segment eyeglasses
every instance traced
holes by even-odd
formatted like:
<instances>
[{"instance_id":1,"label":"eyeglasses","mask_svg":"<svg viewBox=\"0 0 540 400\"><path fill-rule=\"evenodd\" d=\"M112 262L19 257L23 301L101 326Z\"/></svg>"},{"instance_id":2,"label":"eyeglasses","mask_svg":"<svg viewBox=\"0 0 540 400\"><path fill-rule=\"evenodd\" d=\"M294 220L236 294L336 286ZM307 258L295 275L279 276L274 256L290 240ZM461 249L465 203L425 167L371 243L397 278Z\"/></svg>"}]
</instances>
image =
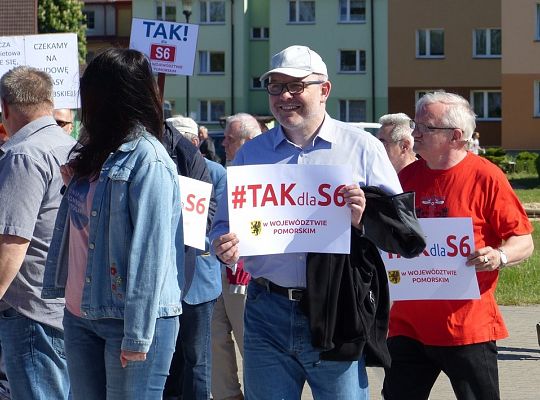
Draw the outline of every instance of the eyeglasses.
<instances>
[{"instance_id":1,"label":"eyeglasses","mask_svg":"<svg viewBox=\"0 0 540 400\"><path fill-rule=\"evenodd\" d=\"M56 122L59 126L63 128L64 127L69 124L70 124L74 123L70 121L56 120Z\"/></svg>"},{"instance_id":2,"label":"eyeglasses","mask_svg":"<svg viewBox=\"0 0 540 400\"><path fill-rule=\"evenodd\" d=\"M413 120L409 120L409 126L410 128L419 132L422 134L425 134L435 130L450 130L459 129L461 128L451 127L436 127L430 126L420 123L418 123Z\"/></svg>"},{"instance_id":3,"label":"eyeglasses","mask_svg":"<svg viewBox=\"0 0 540 400\"><path fill-rule=\"evenodd\" d=\"M299 81L284 83L266 83L266 89L269 94L274 96L281 95L285 88L291 95L303 93L306 87L310 85L319 84L325 83L326 81L317 80L319 81Z\"/></svg>"}]
</instances>

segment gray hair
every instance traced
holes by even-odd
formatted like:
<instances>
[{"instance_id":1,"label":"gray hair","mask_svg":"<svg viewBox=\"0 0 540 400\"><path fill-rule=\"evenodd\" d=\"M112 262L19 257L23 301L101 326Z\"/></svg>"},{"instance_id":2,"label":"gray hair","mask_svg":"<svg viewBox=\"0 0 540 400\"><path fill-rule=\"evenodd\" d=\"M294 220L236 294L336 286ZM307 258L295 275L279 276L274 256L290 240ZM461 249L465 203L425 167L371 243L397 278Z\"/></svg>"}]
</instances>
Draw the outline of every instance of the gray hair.
<instances>
[{"instance_id":1,"label":"gray hair","mask_svg":"<svg viewBox=\"0 0 540 400\"><path fill-rule=\"evenodd\" d=\"M245 113L237 113L226 118L226 130L232 122L240 122L240 130L242 138L248 140L254 138L262 133L261 128L258 122L252 115Z\"/></svg>"},{"instance_id":2,"label":"gray hair","mask_svg":"<svg viewBox=\"0 0 540 400\"><path fill-rule=\"evenodd\" d=\"M393 128L391 133L391 137L394 142L397 142L404 139L408 139L411 143L415 142L412 136L412 130L410 127L410 122L411 118L407 115L403 113L397 113L395 114L387 114L380 117L379 122L382 126L386 126L390 125L394 127Z\"/></svg>"},{"instance_id":3,"label":"gray hair","mask_svg":"<svg viewBox=\"0 0 540 400\"><path fill-rule=\"evenodd\" d=\"M475 118L476 116L469 102L464 98L457 94L440 91L428 93L421 97L416 104L416 113L419 113L425 106L436 103L442 103L445 107L445 112L441 119L441 124L447 127L451 127L460 128L464 134L464 140L467 141L471 140L472 135L476 127Z\"/></svg>"},{"instance_id":4,"label":"gray hair","mask_svg":"<svg viewBox=\"0 0 540 400\"><path fill-rule=\"evenodd\" d=\"M32 67L24 66L20 66L12 69L2 76L0 80L0 98L9 105L13 106L20 112L24 114L29 115L39 110L40 111L44 109L52 112L53 106L53 81L49 74L45 72Z\"/></svg>"}]
</instances>

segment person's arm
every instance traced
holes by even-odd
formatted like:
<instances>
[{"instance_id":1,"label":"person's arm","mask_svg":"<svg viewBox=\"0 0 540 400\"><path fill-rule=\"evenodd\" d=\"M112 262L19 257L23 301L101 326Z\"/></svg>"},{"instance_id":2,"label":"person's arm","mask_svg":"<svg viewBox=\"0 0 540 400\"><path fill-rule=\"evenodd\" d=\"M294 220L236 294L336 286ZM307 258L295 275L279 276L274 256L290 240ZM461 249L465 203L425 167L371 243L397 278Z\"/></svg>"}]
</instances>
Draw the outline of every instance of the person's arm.
<instances>
[{"instance_id":1,"label":"person's arm","mask_svg":"<svg viewBox=\"0 0 540 400\"><path fill-rule=\"evenodd\" d=\"M170 264L171 246L175 246L175 240L183 242L182 227L179 223L181 210L180 203L180 193L176 176L160 162L152 162L140 168L133 177L129 189L129 210L133 232L129 254L127 279L125 293L124 324L124 335L121 346L121 350L135 353L134 360L141 360L140 353L147 353L153 340L155 329L155 320L158 314L159 298ZM171 233L177 231L177 238L171 239ZM129 360L128 352L124 352L122 356ZM182 252L181 247L177 247L177 251ZM178 268L184 268L181 264Z\"/></svg>"},{"instance_id":2,"label":"person's arm","mask_svg":"<svg viewBox=\"0 0 540 400\"><path fill-rule=\"evenodd\" d=\"M531 234L526 235L520 235L512 236L502 244L499 248L502 249L508 260L507 264L504 266L509 266L519 264L530 256L535 248ZM501 268L501 252L495 248L488 246L479 249L469 256L468 259L467 265L475 267L477 271L492 271Z\"/></svg>"},{"instance_id":3,"label":"person's arm","mask_svg":"<svg viewBox=\"0 0 540 400\"><path fill-rule=\"evenodd\" d=\"M17 236L9 235L0 235L0 299L2 298L20 269L28 248L29 244L28 240Z\"/></svg>"}]
</instances>

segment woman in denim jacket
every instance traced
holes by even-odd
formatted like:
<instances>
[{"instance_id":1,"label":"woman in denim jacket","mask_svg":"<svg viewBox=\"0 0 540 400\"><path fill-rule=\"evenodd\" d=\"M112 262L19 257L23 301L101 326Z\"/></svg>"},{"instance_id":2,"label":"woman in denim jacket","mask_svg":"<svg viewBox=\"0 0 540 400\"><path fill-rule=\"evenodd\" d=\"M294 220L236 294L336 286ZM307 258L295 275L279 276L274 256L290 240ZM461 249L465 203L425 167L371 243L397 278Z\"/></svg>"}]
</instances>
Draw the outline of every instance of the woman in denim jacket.
<instances>
[{"instance_id":1,"label":"woman in denim jacket","mask_svg":"<svg viewBox=\"0 0 540 400\"><path fill-rule=\"evenodd\" d=\"M64 321L66 356L74 399L160 399L174 350L179 327L178 316L181 312L181 296L177 275L183 273L183 236L181 220L181 203L176 168L160 142L163 126L161 102L148 60L140 52L124 49L110 49L99 55L88 65L80 81L83 133L80 146L74 148L72 161L62 168L67 187L61 204L47 261L42 296L46 298L66 297Z\"/></svg>"}]
</instances>

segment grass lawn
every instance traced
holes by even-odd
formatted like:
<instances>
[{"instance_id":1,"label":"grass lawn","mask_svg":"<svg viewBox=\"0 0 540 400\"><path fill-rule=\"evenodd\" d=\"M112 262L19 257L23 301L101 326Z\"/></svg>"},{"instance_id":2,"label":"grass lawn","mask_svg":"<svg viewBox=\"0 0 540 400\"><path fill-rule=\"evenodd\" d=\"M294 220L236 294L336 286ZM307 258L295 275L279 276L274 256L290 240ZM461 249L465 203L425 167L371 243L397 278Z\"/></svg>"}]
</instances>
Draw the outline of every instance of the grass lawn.
<instances>
[{"instance_id":1,"label":"grass lawn","mask_svg":"<svg viewBox=\"0 0 540 400\"><path fill-rule=\"evenodd\" d=\"M534 229L533 236L535 249L532 256L521 264L516 266L510 267L501 271L496 293L497 302L501 305L515 305L540 304L540 221L532 221Z\"/></svg>"},{"instance_id":2,"label":"grass lawn","mask_svg":"<svg viewBox=\"0 0 540 400\"><path fill-rule=\"evenodd\" d=\"M532 221L534 229L533 236L535 247L533 254L530 258L521 264L501 271L500 277L496 293L497 303L503 305L515 305L540 304L540 221ZM522 203L540 203L540 181L537 175L514 174L509 177L510 183L515 190Z\"/></svg>"}]
</instances>

